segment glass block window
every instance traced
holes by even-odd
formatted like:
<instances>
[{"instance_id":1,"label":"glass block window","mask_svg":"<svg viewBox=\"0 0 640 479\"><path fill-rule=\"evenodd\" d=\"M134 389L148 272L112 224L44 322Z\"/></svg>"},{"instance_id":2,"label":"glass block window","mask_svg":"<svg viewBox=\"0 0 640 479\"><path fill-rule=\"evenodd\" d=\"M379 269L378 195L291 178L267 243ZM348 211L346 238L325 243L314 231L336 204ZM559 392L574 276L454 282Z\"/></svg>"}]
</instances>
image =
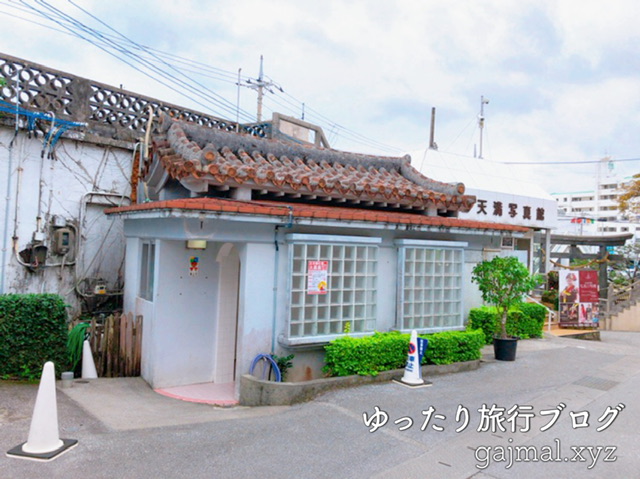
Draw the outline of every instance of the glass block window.
<instances>
[{"instance_id":1,"label":"glass block window","mask_svg":"<svg viewBox=\"0 0 640 479\"><path fill-rule=\"evenodd\" d=\"M139 297L149 301L153 301L154 283L155 257L155 244L152 242L143 242L141 246L141 265L139 291Z\"/></svg>"},{"instance_id":2,"label":"glass block window","mask_svg":"<svg viewBox=\"0 0 640 479\"><path fill-rule=\"evenodd\" d=\"M292 244L290 250L291 279L289 337L296 338L341 335L347 330L353 333L373 332L375 328L376 319L377 271L377 246L352 244L318 243L305 242ZM321 273L320 282L324 281L322 274L326 274L326 289L318 288L318 276L312 278L317 262L325 262L322 267L326 273Z\"/></svg>"},{"instance_id":3,"label":"glass block window","mask_svg":"<svg viewBox=\"0 0 640 479\"><path fill-rule=\"evenodd\" d=\"M416 329L426 332L460 328L463 324L462 278L463 264L463 248L423 247L400 247L399 252L399 264L400 272L398 314L401 329L406 330Z\"/></svg>"}]
</instances>

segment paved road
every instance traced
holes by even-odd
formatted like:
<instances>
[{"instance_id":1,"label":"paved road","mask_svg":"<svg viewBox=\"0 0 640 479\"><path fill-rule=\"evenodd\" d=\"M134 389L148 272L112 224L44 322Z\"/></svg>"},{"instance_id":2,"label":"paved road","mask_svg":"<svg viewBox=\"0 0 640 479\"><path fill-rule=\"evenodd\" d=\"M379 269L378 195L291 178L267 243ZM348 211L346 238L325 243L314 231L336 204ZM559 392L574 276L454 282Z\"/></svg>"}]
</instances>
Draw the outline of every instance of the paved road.
<instances>
[{"instance_id":1,"label":"paved road","mask_svg":"<svg viewBox=\"0 0 640 479\"><path fill-rule=\"evenodd\" d=\"M530 478L640 478L640 409L637 398L640 392L640 334L603 332L601 343L558 338L520 342L517 362L485 362L479 370L434 378L432 388L411 389L392 383L366 386L328 393L308 403L291 407L222 409L205 405L185 403L154 394L139 378L105 379L58 392L58 408L61 436L79 439L79 446L50 463L38 463L0 456L0 478L229 478L248 477L271 478ZM5 451L26 440L36 387L0 383L0 448ZM514 433L508 409L519 405ZM489 413L492 406L506 409L502 415ZM529 411L534 414L528 432L524 432ZM430 410L428 426L422 430ZM484 404L488 414L480 414Z\"/></svg>"}]
</instances>

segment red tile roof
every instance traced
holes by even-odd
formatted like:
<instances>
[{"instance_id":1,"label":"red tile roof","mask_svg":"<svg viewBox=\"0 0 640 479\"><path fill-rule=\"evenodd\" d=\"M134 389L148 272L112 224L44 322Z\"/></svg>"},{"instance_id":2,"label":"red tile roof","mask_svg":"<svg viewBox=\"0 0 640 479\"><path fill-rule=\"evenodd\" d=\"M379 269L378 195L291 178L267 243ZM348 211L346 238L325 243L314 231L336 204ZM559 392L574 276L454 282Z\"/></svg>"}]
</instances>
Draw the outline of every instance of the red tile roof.
<instances>
[{"instance_id":1,"label":"red tile roof","mask_svg":"<svg viewBox=\"0 0 640 479\"><path fill-rule=\"evenodd\" d=\"M291 215L294 220L297 218L346 221L358 221L380 223L426 226L438 226L450 228L479 229L519 232L527 232L528 228L519 226L447 217L419 215L408 213L341 207L331 207L297 203L293 204L271 201L245 201L214 198L188 198L151 202L115 208L107 209L106 214L123 214L150 211L187 211L218 212L242 215L261 216L275 216L287 219Z\"/></svg>"},{"instance_id":2,"label":"red tile roof","mask_svg":"<svg viewBox=\"0 0 640 479\"><path fill-rule=\"evenodd\" d=\"M427 178L411 166L409 156L398 158L363 155L245 135L209 128L169 118L166 114L160 121L160 133L153 138L154 161L159 161L172 178L180 180L188 178L214 186L232 188L247 188L254 191L253 198L274 193L312 199L320 197L324 199L346 201L364 206L384 207L388 205L423 211L430 208L442 211L469 211L475 201L475 196L465 195L463 183L443 183Z\"/></svg>"}]
</instances>

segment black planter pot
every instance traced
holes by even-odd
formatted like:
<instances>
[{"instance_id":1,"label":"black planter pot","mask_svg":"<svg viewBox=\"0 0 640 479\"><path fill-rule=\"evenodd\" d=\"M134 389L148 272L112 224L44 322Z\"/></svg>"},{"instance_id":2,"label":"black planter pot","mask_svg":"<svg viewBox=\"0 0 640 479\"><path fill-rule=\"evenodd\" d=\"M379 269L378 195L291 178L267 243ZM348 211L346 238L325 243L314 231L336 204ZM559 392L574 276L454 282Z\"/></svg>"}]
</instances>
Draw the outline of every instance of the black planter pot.
<instances>
[{"instance_id":1,"label":"black planter pot","mask_svg":"<svg viewBox=\"0 0 640 479\"><path fill-rule=\"evenodd\" d=\"M495 336L493 341L495 358L496 360L507 361L515 361L516 356L517 343L520 337L515 337L502 339Z\"/></svg>"}]
</instances>

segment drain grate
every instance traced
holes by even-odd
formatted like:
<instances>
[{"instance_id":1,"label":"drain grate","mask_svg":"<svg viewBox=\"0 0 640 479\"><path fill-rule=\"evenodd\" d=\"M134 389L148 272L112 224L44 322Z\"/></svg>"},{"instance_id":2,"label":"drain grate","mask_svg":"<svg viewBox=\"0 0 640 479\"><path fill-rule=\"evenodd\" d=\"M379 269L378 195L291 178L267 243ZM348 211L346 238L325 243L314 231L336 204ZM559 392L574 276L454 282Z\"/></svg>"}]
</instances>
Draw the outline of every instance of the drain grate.
<instances>
[{"instance_id":1,"label":"drain grate","mask_svg":"<svg viewBox=\"0 0 640 479\"><path fill-rule=\"evenodd\" d=\"M619 384L619 382L601 378L589 376L586 376L574 382L573 384L581 386L600 390L607 391Z\"/></svg>"}]
</instances>

